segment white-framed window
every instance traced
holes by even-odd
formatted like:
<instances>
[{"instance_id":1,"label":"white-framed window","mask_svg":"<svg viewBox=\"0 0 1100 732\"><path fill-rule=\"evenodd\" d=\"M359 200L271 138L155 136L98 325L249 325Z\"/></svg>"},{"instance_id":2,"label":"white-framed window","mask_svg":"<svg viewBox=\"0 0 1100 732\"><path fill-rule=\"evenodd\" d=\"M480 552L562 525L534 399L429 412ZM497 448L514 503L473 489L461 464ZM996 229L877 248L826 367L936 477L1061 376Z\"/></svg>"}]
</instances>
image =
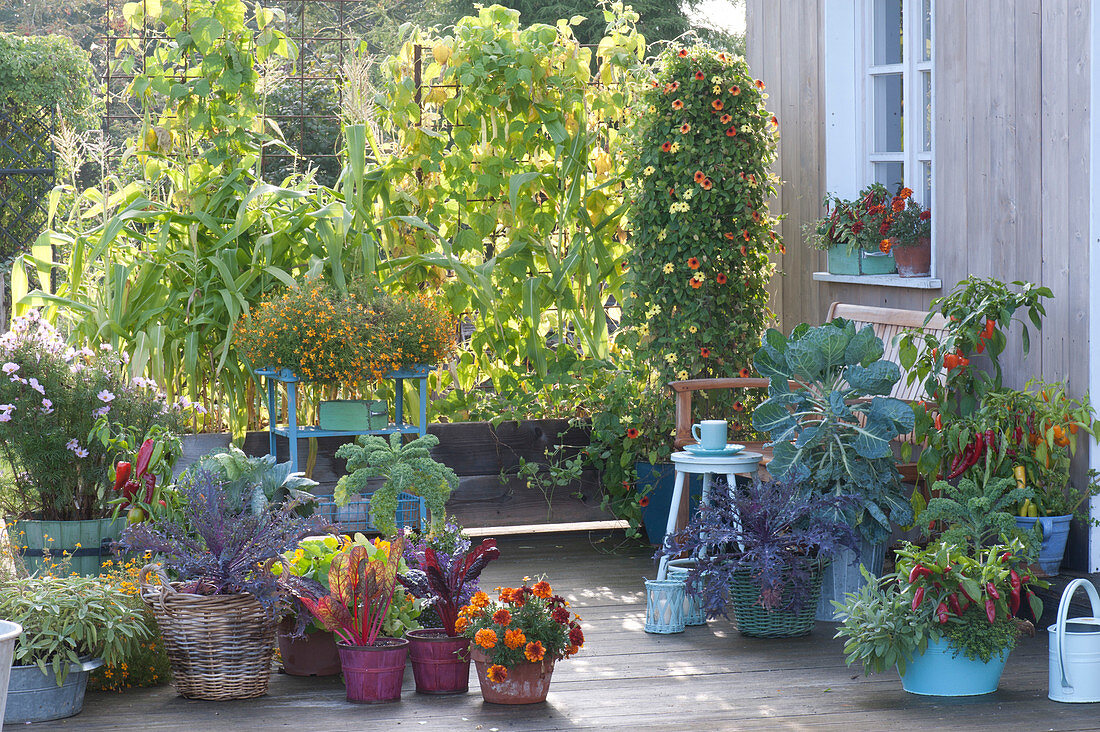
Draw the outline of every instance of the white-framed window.
<instances>
[{"instance_id":1,"label":"white-framed window","mask_svg":"<svg viewBox=\"0 0 1100 732\"><path fill-rule=\"evenodd\" d=\"M863 0L863 26L862 63L866 71L863 79L864 117L865 182L881 182L892 192L903 184L913 190L916 199L926 205L931 205L933 177L933 0Z\"/></svg>"}]
</instances>

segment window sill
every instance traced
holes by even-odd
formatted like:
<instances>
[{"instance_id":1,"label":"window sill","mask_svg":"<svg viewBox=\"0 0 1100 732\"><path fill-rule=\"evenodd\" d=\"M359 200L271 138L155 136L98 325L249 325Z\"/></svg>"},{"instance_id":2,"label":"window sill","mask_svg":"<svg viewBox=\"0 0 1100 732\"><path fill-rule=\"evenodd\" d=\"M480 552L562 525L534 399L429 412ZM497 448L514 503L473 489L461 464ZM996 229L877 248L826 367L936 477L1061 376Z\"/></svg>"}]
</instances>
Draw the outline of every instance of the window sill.
<instances>
[{"instance_id":1,"label":"window sill","mask_svg":"<svg viewBox=\"0 0 1100 732\"><path fill-rule=\"evenodd\" d=\"M849 284L903 288L925 290L937 290L942 289L942 282L939 278L927 277L901 277L897 274L881 275L839 275L826 272L814 272L812 276L814 281L844 284Z\"/></svg>"}]
</instances>

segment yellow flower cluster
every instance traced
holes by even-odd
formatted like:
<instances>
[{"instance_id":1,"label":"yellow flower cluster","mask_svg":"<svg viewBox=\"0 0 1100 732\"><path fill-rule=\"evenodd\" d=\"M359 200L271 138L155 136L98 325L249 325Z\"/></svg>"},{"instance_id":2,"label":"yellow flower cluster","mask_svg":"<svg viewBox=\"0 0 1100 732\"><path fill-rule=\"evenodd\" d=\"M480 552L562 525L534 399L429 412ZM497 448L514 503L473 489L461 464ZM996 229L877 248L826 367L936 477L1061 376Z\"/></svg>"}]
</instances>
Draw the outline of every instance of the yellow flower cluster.
<instances>
[{"instance_id":1,"label":"yellow flower cluster","mask_svg":"<svg viewBox=\"0 0 1100 732\"><path fill-rule=\"evenodd\" d=\"M116 665L108 665L96 670L89 679L89 689L101 691L121 691L128 688L156 686L165 683L169 676L169 663L160 637L158 633L151 641L136 645L126 660ZM115 561L106 560L100 578L131 597L133 612L144 614L149 625L155 628L155 622L139 595L139 573L150 557Z\"/></svg>"}]
</instances>

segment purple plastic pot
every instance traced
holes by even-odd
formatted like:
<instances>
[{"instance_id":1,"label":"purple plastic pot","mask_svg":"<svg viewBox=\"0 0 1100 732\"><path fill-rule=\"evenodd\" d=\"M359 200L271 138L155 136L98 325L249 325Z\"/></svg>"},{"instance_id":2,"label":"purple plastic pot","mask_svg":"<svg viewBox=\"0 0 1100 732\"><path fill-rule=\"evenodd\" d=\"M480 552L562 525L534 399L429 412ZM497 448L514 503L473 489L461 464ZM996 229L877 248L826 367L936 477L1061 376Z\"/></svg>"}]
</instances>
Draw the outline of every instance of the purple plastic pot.
<instances>
[{"instance_id":1,"label":"purple plastic pot","mask_svg":"<svg viewBox=\"0 0 1100 732\"><path fill-rule=\"evenodd\" d=\"M470 661L468 637L449 637L443 628L429 628L409 631L406 636L410 644L409 651L417 693L439 695L464 693L468 691Z\"/></svg>"},{"instance_id":2,"label":"purple plastic pot","mask_svg":"<svg viewBox=\"0 0 1100 732\"><path fill-rule=\"evenodd\" d=\"M339 642L338 647L342 666L348 702L370 704L397 701L400 697L409 644L405 639L379 638L373 646L349 646Z\"/></svg>"},{"instance_id":3,"label":"purple plastic pot","mask_svg":"<svg viewBox=\"0 0 1100 732\"><path fill-rule=\"evenodd\" d=\"M330 632L322 630L307 634L302 638L295 638L290 635L293 623L284 622L279 625L278 641L284 670L287 674L297 676L327 676L339 674L341 670L341 663L334 635Z\"/></svg>"}]
</instances>

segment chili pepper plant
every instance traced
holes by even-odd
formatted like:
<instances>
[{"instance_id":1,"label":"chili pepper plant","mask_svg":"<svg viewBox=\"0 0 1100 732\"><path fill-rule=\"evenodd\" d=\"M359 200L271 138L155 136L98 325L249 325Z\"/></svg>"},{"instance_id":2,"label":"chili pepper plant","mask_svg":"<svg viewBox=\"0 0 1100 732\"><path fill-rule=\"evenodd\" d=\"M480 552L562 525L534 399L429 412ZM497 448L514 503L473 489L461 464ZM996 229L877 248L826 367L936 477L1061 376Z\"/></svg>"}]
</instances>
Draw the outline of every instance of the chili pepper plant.
<instances>
[{"instance_id":1,"label":"chili pepper plant","mask_svg":"<svg viewBox=\"0 0 1100 732\"><path fill-rule=\"evenodd\" d=\"M913 658L923 654L929 642L946 638L957 656L985 662L1013 648L1021 632L1033 632L1033 626L1018 616L1025 603L1036 619L1042 615L1042 603L1032 590L1036 587L1047 587L1047 583L1033 577L1027 569L1026 549L1018 538L971 553L967 549L945 542L936 542L923 549L909 543L897 551L896 571L877 580L864 571L867 582L858 592L848 594L844 603L835 603L844 618L835 637L847 639L844 649L848 665L860 661L866 674L883 672L896 666L901 673Z\"/></svg>"}]
</instances>

